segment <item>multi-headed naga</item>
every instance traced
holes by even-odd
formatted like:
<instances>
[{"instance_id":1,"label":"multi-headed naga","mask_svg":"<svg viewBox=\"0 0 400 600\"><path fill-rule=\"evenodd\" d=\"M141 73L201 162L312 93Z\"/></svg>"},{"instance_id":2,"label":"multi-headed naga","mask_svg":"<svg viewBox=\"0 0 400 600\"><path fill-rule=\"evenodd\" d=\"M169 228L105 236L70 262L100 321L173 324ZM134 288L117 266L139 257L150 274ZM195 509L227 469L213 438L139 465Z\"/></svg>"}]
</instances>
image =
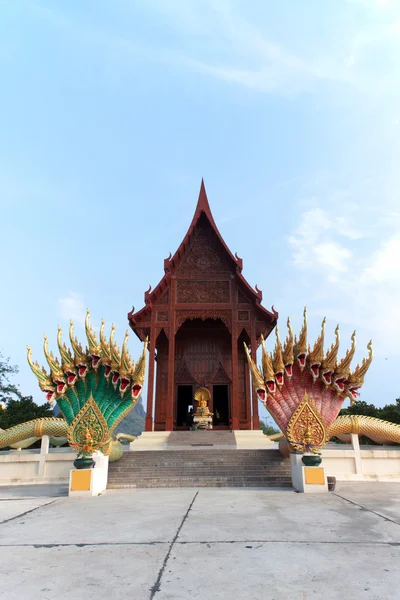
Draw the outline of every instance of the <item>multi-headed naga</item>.
<instances>
[{"instance_id":1,"label":"multi-headed naga","mask_svg":"<svg viewBox=\"0 0 400 600\"><path fill-rule=\"evenodd\" d=\"M305 308L303 325L298 337L294 337L289 318L287 322L288 334L283 347L276 327L276 344L273 352L269 353L262 338L262 365L260 370L251 358L246 344L245 348L252 376L252 383L258 397L277 423L288 440L290 448L294 451L304 451L319 452L332 436L339 433L356 432L362 433L363 425L371 434L371 426L379 436L384 432L385 438L395 441L400 441L400 427L374 418L373 422L365 417L357 417L357 426L353 417L337 417L346 398L353 404L357 397L373 357L372 342L367 345L368 355L351 372L351 364L356 348L356 337L354 332L351 337L351 346L342 359L338 360L339 345L340 341L339 326L335 328L335 341L325 355L324 348L324 340L326 319L323 320L320 334L312 348L307 343L307 317Z\"/></svg>"},{"instance_id":2,"label":"multi-headed naga","mask_svg":"<svg viewBox=\"0 0 400 600\"><path fill-rule=\"evenodd\" d=\"M40 388L46 395L46 400L53 406L55 401L65 419L41 419L22 424L0 433L0 448L30 437L43 435L66 436L70 445L79 450L85 447L90 436L92 450L99 449L113 460L117 460L122 454L122 446L113 435L115 428L137 403L141 394L145 376L145 365L147 346L147 339L144 345L143 351L135 366L127 350L128 332L126 332L121 351L114 340L115 329L112 325L109 341L104 335L104 319L101 324L99 340L89 322L90 313L87 309L85 324L88 345L85 350L74 335L74 326L71 320L69 334L72 351L62 341L62 332L59 326L57 339L61 361L48 348L48 338L44 336L44 352L49 368L49 372L32 360L32 352L28 346L28 362L38 381Z\"/></svg>"}]
</instances>

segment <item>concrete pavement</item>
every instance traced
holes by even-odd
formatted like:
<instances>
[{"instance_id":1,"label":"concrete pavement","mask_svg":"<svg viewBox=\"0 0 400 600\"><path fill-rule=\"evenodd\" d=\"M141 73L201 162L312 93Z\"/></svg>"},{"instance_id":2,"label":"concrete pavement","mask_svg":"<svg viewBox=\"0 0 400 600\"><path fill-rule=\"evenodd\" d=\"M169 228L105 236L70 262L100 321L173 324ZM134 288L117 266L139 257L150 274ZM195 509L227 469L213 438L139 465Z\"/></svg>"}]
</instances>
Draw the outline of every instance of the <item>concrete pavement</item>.
<instances>
[{"instance_id":1,"label":"concrete pavement","mask_svg":"<svg viewBox=\"0 0 400 600\"><path fill-rule=\"evenodd\" d=\"M54 600L98 600L131 596L136 599L178 600L192 598L206 600L228 598L263 600L351 598L384 599L397 598L400 581L400 484L386 483L339 484L337 492L324 495L302 495L289 490L231 488L110 490L98 498L68 499L64 487L28 486L0 489L0 597L9 600L33 599Z\"/></svg>"}]
</instances>

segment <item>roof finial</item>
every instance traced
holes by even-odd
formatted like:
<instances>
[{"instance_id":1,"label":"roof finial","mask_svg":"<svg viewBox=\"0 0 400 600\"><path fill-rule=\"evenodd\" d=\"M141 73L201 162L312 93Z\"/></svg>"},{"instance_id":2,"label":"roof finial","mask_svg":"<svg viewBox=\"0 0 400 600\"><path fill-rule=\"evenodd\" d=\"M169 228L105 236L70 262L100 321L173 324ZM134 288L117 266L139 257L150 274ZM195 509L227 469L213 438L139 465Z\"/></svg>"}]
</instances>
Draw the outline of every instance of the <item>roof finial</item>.
<instances>
[{"instance_id":1,"label":"roof finial","mask_svg":"<svg viewBox=\"0 0 400 600\"><path fill-rule=\"evenodd\" d=\"M209 214L211 213L204 182L204 180L202 177L201 183L196 212L200 212L203 211Z\"/></svg>"}]
</instances>

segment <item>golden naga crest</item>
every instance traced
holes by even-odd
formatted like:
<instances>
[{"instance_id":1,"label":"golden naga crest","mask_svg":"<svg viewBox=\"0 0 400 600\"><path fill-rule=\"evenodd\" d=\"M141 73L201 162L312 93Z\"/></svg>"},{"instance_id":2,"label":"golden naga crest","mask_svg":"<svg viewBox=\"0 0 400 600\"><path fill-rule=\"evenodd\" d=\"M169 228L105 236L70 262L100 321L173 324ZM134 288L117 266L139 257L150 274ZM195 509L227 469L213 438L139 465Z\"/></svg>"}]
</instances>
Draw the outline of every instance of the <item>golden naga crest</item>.
<instances>
[{"instance_id":1,"label":"golden naga crest","mask_svg":"<svg viewBox=\"0 0 400 600\"><path fill-rule=\"evenodd\" d=\"M71 446L91 452L99 448L104 452L111 448L110 443L114 429L136 404L140 397L144 383L147 346L147 339L142 353L135 365L127 350L128 332L126 332L121 351L114 340L115 329L112 325L109 342L104 335L104 320L101 326L99 340L89 322L90 313L87 309L85 328L88 346L84 348L74 334L74 326L71 320L69 334L72 351L62 342L62 332L59 326L57 340L61 361L48 350L48 340L46 335L44 341L44 353L50 369L50 373L32 361L30 348L28 346L28 361L38 380L40 388L45 392L47 401L52 404L56 401L69 427L67 437Z\"/></svg>"},{"instance_id":2,"label":"golden naga crest","mask_svg":"<svg viewBox=\"0 0 400 600\"><path fill-rule=\"evenodd\" d=\"M145 366L147 346L147 338L144 345L143 351L135 366L126 346L130 334L126 333L121 351L114 341L115 328L112 324L110 340L108 342L104 335L104 328L105 324L103 319L100 331L100 341L97 340L97 336L89 322L91 312L87 308L85 323L85 328L88 345L85 349L74 335L74 325L71 320L69 334L72 351L62 341L62 329L58 327L57 340L61 361L48 350L48 337L44 335L44 353L50 369L49 373L36 362L34 363L31 356L32 352L28 345L28 362L39 383L40 388L46 393L46 400L52 405L67 394L70 389L74 390L78 395L83 393L78 381L85 380L89 374L98 374L100 366L104 367L102 373L107 380L110 375L114 389L118 390L122 398L129 389L134 400L140 397L145 377Z\"/></svg>"},{"instance_id":3,"label":"golden naga crest","mask_svg":"<svg viewBox=\"0 0 400 600\"><path fill-rule=\"evenodd\" d=\"M305 439L311 438L310 447L322 447L328 438L321 434L325 427L325 434L338 415L346 396L350 399L351 405L356 400L373 357L372 342L368 343L368 356L351 372L351 364L356 348L355 331L351 337L351 346L342 359L338 360L339 345L340 341L339 326L335 328L335 340L325 355L324 344L326 319L323 320L320 334L311 348L307 341L307 314L304 308L304 320L299 336L294 338L289 318L287 322L288 334L282 348L277 328L275 350L269 354L263 338L261 335L262 364L259 370L245 345L245 350L251 373L253 386L259 399L271 414L278 425L289 439L289 422L291 423L290 430L291 444L294 449L296 443L303 444ZM293 419L301 405L304 419L307 414L310 420L310 427L304 429L308 432L301 437L299 427L294 431ZM322 436L315 438L317 429Z\"/></svg>"},{"instance_id":4,"label":"golden naga crest","mask_svg":"<svg viewBox=\"0 0 400 600\"><path fill-rule=\"evenodd\" d=\"M288 424L286 434L287 439L292 449L297 451L318 453L328 441L327 428L323 418L318 413L310 401L305 391L303 400L293 414Z\"/></svg>"},{"instance_id":5,"label":"golden naga crest","mask_svg":"<svg viewBox=\"0 0 400 600\"><path fill-rule=\"evenodd\" d=\"M71 447L82 448L88 452L92 452L103 447L110 437L107 423L101 411L91 395L88 400L68 428L67 437L68 442Z\"/></svg>"}]
</instances>

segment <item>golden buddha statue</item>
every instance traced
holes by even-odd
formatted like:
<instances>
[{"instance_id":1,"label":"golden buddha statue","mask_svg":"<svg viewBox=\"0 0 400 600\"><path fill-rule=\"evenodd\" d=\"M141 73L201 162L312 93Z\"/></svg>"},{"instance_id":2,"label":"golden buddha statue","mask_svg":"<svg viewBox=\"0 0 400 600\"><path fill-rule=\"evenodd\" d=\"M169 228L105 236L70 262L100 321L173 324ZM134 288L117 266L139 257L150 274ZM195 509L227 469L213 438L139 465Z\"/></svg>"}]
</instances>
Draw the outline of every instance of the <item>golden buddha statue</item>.
<instances>
[{"instance_id":1,"label":"golden buddha statue","mask_svg":"<svg viewBox=\"0 0 400 600\"><path fill-rule=\"evenodd\" d=\"M213 413L211 413L208 407L208 402L211 398L210 392L206 387L201 387L196 390L194 398L198 403L196 411L193 418L193 421L196 427L200 429L212 429L212 421Z\"/></svg>"}]
</instances>

